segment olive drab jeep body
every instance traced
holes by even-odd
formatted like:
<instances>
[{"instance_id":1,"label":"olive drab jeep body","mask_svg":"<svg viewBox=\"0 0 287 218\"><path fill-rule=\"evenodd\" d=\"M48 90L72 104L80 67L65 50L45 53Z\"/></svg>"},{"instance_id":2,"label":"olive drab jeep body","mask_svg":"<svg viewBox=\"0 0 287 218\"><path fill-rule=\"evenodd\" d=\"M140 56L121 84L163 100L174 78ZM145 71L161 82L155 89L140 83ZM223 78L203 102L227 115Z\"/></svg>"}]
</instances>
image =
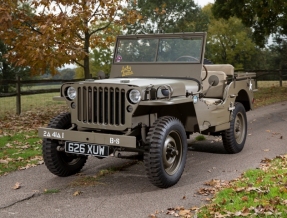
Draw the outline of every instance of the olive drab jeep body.
<instances>
[{"instance_id":1,"label":"olive drab jeep body","mask_svg":"<svg viewBox=\"0 0 287 218\"><path fill-rule=\"evenodd\" d=\"M59 115L52 119L47 128L39 128L39 136L43 138L43 155L46 166L54 174L60 176L68 176L79 172L85 164L88 155L101 158L110 156L121 157L120 152L135 152L143 154L143 160L150 183L162 188L170 187L178 182L183 172L186 160L188 136L196 132L204 134L221 135L223 144L228 153L237 153L243 149L247 133L247 125L246 112L253 109L254 74L245 73L235 73L233 65L225 64L204 64L204 55L206 39L206 33L176 33L170 34L130 35L117 37L112 66L109 79L90 79L80 82L69 82L62 85L59 96L53 99L65 101L71 111Z\"/></svg>"}]
</instances>

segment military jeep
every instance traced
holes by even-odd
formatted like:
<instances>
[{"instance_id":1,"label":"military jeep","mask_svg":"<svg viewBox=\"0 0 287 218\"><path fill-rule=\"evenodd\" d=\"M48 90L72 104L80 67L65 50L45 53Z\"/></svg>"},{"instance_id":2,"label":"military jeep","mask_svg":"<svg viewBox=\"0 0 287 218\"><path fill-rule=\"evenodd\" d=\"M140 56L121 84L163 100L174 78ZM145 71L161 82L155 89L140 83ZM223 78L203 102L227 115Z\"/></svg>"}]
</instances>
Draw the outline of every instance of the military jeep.
<instances>
[{"instance_id":1,"label":"military jeep","mask_svg":"<svg viewBox=\"0 0 287 218\"><path fill-rule=\"evenodd\" d=\"M39 128L39 136L43 138L43 155L46 166L54 174L60 176L68 176L79 172L84 166L89 155L101 158L112 156L117 157L122 157L121 152L135 152L142 155L148 178L153 185L162 188L167 188L177 183L183 172L187 155L187 138L194 133L221 135L224 148L231 154L239 152L244 148L247 132L247 126L246 111L253 110L253 93L255 86L254 75L247 73L235 73L233 65L225 64L204 64L204 55L206 39L206 33L174 33L169 34L127 35L117 37L110 77L106 79L89 79L79 82L69 82L62 85L59 98L54 96L54 100L66 101L70 112L61 114L52 119L47 128Z\"/></svg>"}]
</instances>

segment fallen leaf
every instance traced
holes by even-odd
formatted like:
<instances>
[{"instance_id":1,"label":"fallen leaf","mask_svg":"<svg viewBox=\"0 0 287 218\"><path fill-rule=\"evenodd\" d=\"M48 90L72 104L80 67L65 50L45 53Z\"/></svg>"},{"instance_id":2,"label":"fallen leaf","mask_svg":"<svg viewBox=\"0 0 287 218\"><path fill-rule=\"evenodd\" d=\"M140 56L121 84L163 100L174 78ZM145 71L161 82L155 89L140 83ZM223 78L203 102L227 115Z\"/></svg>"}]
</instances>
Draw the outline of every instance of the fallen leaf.
<instances>
[{"instance_id":1,"label":"fallen leaf","mask_svg":"<svg viewBox=\"0 0 287 218\"><path fill-rule=\"evenodd\" d=\"M77 196L83 193L81 191L77 191L75 192L74 192L73 196Z\"/></svg>"},{"instance_id":2,"label":"fallen leaf","mask_svg":"<svg viewBox=\"0 0 287 218\"><path fill-rule=\"evenodd\" d=\"M6 160L0 159L0 164L7 164L10 163Z\"/></svg>"},{"instance_id":3,"label":"fallen leaf","mask_svg":"<svg viewBox=\"0 0 287 218\"><path fill-rule=\"evenodd\" d=\"M244 196L240 199L243 201L248 201L248 196Z\"/></svg>"},{"instance_id":4,"label":"fallen leaf","mask_svg":"<svg viewBox=\"0 0 287 218\"><path fill-rule=\"evenodd\" d=\"M265 149L262 151L267 152L271 151L269 150L271 149Z\"/></svg>"},{"instance_id":5,"label":"fallen leaf","mask_svg":"<svg viewBox=\"0 0 287 218\"><path fill-rule=\"evenodd\" d=\"M14 186L11 188L15 190L21 188L21 186L19 182L16 182Z\"/></svg>"},{"instance_id":6,"label":"fallen leaf","mask_svg":"<svg viewBox=\"0 0 287 218\"><path fill-rule=\"evenodd\" d=\"M175 210L168 210L166 214L169 215L174 215L175 214Z\"/></svg>"},{"instance_id":7,"label":"fallen leaf","mask_svg":"<svg viewBox=\"0 0 287 218\"><path fill-rule=\"evenodd\" d=\"M245 188L243 187L238 187L240 188L236 188L235 191L237 192L241 192L245 190Z\"/></svg>"},{"instance_id":8,"label":"fallen leaf","mask_svg":"<svg viewBox=\"0 0 287 218\"><path fill-rule=\"evenodd\" d=\"M10 143L7 143L5 146L5 147L10 148L14 147L13 146L12 147Z\"/></svg>"},{"instance_id":9,"label":"fallen leaf","mask_svg":"<svg viewBox=\"0 0 287 218\"><path fill-rule=\"evenodd\" d=\"M190 215L190 210L181 210L180 212L179 210L179 215L182 216Z\"/></svg>"}]
</instances>

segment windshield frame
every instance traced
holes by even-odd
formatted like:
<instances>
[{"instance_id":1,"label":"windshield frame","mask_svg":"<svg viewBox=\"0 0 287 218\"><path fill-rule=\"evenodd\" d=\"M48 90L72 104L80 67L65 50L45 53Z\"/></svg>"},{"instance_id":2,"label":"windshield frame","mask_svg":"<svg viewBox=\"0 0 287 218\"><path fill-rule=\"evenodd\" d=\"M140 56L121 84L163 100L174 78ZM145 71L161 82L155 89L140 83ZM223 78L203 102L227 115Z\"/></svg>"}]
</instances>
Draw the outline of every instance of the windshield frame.
<instances>
[{"instance_id":1,"label":"windshield frame","mask_svg":"<svg viewBox=\"0 0 287 218\"><path fill-rule=\"evenodd\" d=\"M202 64L204 55L206 33L180 33L178 34L158 34L136 35L118 36L114 52L113 63L114 65L128 64L132 65L133 64ZM132 58L136 59L135 53L130 52L130 58L126 62L120 54L120 49L125 48L120 46L126 42L134 42L139 44L140 40L143 40L142 44L145 44L145 42L152 42L151 40L157 44L150 48L154 50L150 55L149 60L131 61ZM177 43L185 46L185 44L192 43L197 41L197 56L189 55L196 52L191 50L189 54L187 52L183 55L178 55L178 57L176 58L183 57L187 58L180 61L175 58L171 58L164 60L164 58L160 58L161 53L160 49L163 44L162 42L170 41L175 44ZM172 55L171 54L175 49L170 48L171 51L167 52L168 55ZM142 46L148 49L149 46L146 46ZM182 49L188 50L186 47ZM190 58L187 57L193 57L192 59ZM180 52L180 50L177 51Z\"/></svg>"}]
</instances>

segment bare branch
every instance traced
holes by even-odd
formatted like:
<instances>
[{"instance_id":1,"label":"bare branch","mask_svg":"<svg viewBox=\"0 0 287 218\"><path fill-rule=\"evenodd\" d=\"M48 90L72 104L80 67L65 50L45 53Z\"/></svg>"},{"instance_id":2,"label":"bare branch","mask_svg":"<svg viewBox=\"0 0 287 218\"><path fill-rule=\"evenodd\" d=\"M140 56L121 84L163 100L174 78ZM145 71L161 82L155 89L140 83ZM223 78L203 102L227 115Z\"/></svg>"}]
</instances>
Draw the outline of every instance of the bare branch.
<instances>
[{"instance_id":1,"label":"bare branch","mask_svg":"<svg viewBox=\"0 0 287 218\"><path fill-rule=\"evenodd\" d=\"M64 13L63 10L60 5L58 1L55 2L57 3L59 10L60 8L61 13Z\"/></svg>"},{"instance_id":2,"label":"bare branch","mask_svg":"<svg viewBox=\"0 0 287 218\"><path fill-rule=\"evenodd\" d=\"M29 23L30 22L25 21L21 23L23 23L23 24L30 28L30 30L31 30L41 35L42 35L44 34Z\"/></svg>"},{"instance_id":3,"label":"bare branch","mask_svg":"<svg viewBox=\"0 0 287 218\"><path fill-rule=\"evenodd\" d=\"M94 12L88 20L88 22L90 22L92 18L96 15L98 14L96 13L98 10L100 6L100 3L97 8L96 8Z\"/></svg>"},{"instance_id":4,"label":"bare branch","mask_svg":"<svg viewBox=\"0 0 287 218\"><path fill-rule=\"evenodd\" d=\"M81 67L85 68L83 67L85 66L76 60L71 60L73 61Z\"/></svg>"},{"instance_id":5,"label":"bare branch","mask_svg":"<svg viewBox=\"0 0 287 218\"><path fill-rule=\"evenodd\" d=\"M112 23L112 20L110 20L108 24L91 32L90 35L92 35L97 32L105 29Z\"/></svg>"},{"instance_id":6,"label":"bare branch","mask_svg":"<svg viewBox=\"0 0 287 218\"><path fill-rule=\"evenodd\" d=\"M76 33L76 35L80 40L84 41L85 39L78 33Z\"/></svg>"}]
</instances>

